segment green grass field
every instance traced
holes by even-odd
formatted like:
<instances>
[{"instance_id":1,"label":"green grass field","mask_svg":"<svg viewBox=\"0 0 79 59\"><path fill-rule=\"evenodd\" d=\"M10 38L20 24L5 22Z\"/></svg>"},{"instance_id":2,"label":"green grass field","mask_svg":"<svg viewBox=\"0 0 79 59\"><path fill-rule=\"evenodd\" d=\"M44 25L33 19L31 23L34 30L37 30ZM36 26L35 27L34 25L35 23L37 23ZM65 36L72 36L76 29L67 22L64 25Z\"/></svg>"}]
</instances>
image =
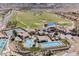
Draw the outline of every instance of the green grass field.
<instances>
[{"instance_id":1,"label":"green grass field","mask_svg":"<svg viewBox=\"0 0 79 59\"><path fill-rule=\"evenodd\" d=\"M17 26L26 28L27 27L34 28L41 27L44 21L49 22L53 22L57 23L58 22L66 20L65 19L58 16L52 13L51 13L44 11L40 12L26 11L14 11L14 13L12 17L11 16L11 20L17 20L18 22Z\"/></svg>"},{"instance_id":2,"label":"green grass field","mask_svg":"<svg viewBox=\"0 0 79 59\"><path fill-rule=\"evenodd\" d=\"M66 20L58 22L59 25L64 26L72 26L71 20Z\"/></svg>"}]
</instances>

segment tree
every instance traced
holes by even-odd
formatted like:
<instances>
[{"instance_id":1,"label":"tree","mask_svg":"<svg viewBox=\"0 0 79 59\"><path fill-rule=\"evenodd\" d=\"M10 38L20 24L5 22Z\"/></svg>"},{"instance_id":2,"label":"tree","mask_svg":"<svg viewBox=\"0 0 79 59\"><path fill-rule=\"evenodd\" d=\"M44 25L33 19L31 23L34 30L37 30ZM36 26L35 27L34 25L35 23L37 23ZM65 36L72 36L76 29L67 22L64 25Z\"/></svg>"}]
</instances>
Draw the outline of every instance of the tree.
<instances>
[{"instance_id":1,"label":"tree","mask_svg":"<svg viewBox=\"0 0 79 59\"><path fill-rule=\"evenodd\" d=\"M12 43L15 39L15 36L13 34L10 39Z\"/></svg>"},{"instance_id":2,"label":"tree","mask_svg":"<svg viewBox=\"0 0 79 59\"><path fill-rule=\"evenodd\" d=\"M16 27L17 23L17 21L15 20L11 20L10 22L9 20L6 26L7 27L12 27L10 28Z\"/></svg>"},{"instance_id":3,"label":"tree","mask_svg":"<svg viewBox=\"0 0 79 59\"><path fill-rule=\"evenodd\" d=\"M53 36L54 37L56 37L58 35L58 31L55 31L55 32Z\"/></svg>"},{"instance_id":4,"label":"tree","mask_svg":"<svg viewBox=\"0 0 79 59\"><path fill-rule=\"evenodd\" d=\"M11 24L11 22L9 21L6 26L7 27L9 27Z\"/></svg>"},{"instance_id":5,"label":"tree","mask_svg":"<svg viewBox=\"0 0 79 59\"><path fill-rule=\"evenodd\" d=\"M13 29L13 33L15 37L17 36L17 32L14 30Z\"/></svg>"}]
</instances>

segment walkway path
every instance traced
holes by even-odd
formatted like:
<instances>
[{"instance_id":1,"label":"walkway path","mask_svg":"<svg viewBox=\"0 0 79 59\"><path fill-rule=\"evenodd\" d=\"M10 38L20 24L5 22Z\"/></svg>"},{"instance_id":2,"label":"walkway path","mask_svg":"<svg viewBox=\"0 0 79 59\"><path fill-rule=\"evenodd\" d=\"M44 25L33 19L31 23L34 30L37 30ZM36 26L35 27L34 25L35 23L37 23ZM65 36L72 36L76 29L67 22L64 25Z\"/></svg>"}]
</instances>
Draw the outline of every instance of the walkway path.
<instances>
[{"instance_id":1,"label":"walkway path","mask_svg":"<svg viewBox=\"0 0 79 59\"><path fill-rule=\"evenodd\" d=\"M76 56L75 55L77 56L79 52L79 37L75 36L73 36L73 39L71 39L67 37L69 42L70 42L71 46L72 47L68 50L64 52L66 53L62 56L74 56L72 55Z\"/></svg>"}]
</instances>

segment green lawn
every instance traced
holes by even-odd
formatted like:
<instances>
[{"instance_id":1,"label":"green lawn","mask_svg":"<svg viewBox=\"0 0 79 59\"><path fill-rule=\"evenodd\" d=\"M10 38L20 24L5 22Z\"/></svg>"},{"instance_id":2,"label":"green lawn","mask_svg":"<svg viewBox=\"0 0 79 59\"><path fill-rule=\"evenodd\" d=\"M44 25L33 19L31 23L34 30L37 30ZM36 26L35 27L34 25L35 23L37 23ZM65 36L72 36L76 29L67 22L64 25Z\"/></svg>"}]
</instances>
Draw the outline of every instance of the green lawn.
<instances>
[{"instance_id":1,"label":"green lawn","mask_svg":"<svg viewBox=\"0 0 79 59\"><path fill-rule=\"evenodd\" d=\"M67 20L69 21L65 20L63 21L58 22L59 25L64 26L71 26L72 25L71 20Z\"/></svg>"},{"instance_id":2,"label":"green lawn","mask_svg":"<svg viewBox=\"0 0 79 59\"><path fill-rule=\"evenodd\" d=\"M65 20L65 19L58 16L52 13L46 12L47 11L39 12L35 12L35 13L31 11L14 11L14 13L12 17L11 16L11 20L17 20L18 22L17 26L22 27L26 27L24 28L28 27L35 28L40 27L43 23L43 21L47 21L56 22L57 24L57 22Z\"/></svg>"}]
</instances>

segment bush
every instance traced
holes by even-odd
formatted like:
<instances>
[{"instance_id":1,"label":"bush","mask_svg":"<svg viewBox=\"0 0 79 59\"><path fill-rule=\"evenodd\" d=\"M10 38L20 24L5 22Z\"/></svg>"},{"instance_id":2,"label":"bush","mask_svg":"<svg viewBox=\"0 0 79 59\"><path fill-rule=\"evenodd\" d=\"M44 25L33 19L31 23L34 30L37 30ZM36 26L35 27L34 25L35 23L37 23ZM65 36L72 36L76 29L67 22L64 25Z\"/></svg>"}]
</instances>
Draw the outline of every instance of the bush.
<instances>
[{"instance_id":1,"label":"bush","mask_svg":"<svg viewBox=\"0 0 79 59\"><path fill-rule=\"evenodd\" d=\"M40 49L41 48L32 46L29 50L33 52L34 51L39 51Z\"/></svg>"},{"instance_id":2,"label":"bush","mask_svg":"<svg viewBox=\"0 0 79 59\"><path fill-rule=\"evenodd\" d=\"M66 45L70 43L65 39L60 39L60 41L61 41Z\"/></svg>"},{"instance_id":3,"label":"bush","mask_svg":"<svg viewBox=\"0 0 79 59\"><path fill-rule=\"evenodd\" d=\"M13 29L13 33L15 37L17 36L17 32L14 30Z\"/></svg>"},{"instance_id":4,"label":"bush","mask_svg":"<svg viewBox=\"0 0 79 59\"><path fill-rule=\"evenodd\" d=\"M12 20L8 22L6 26L7 27L12 27L10 28L15 27L16 27L17 23L17 21L16 20Z\"/></svg>"}]
</instances>

